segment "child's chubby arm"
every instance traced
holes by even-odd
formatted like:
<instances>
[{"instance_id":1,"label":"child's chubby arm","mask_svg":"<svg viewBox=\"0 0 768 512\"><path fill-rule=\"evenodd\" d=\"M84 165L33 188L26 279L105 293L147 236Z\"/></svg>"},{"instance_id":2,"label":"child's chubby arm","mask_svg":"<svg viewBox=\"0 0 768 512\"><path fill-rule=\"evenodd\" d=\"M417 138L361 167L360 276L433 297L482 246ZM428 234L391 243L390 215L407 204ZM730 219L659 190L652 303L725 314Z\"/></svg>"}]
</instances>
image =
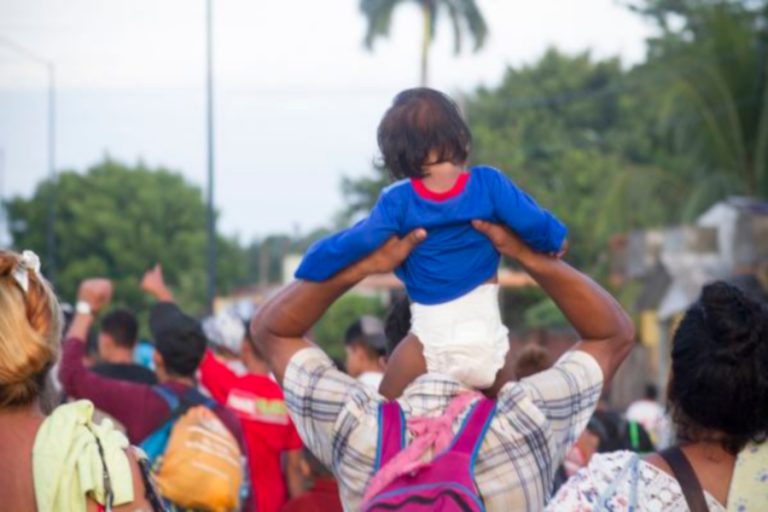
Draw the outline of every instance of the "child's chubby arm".
<instances>
[{"instance_id":1,"label":"child's chubby arm","mask_svg":"<svg viewBox=\"0 0 768 512\"><path fill-rule=\"evenodd\" d=\"M391 237L399 234L398 210L396 194L389 189L385 189L381 194L376 204L368 217L362 220L352 227L318 241L308 249L296 273L296 278L316 282L325 281L343 269L365 257L380 247Z\"/></svg>"},{"instance_id":2,"label":"child's chubby arm","mask_svg":"<svg viewBox=\"0 0 768 512\"><path fill-rule=\"evenodd\" d=\"M499 219L521 237L525 243L538 252L562 257L568 251L567 230L565 225L551 213L542 207L529 195L500 172L494 169L484 168L487 177L490 196L493 202L494 210Z\"/></svg>"}]
</instances>

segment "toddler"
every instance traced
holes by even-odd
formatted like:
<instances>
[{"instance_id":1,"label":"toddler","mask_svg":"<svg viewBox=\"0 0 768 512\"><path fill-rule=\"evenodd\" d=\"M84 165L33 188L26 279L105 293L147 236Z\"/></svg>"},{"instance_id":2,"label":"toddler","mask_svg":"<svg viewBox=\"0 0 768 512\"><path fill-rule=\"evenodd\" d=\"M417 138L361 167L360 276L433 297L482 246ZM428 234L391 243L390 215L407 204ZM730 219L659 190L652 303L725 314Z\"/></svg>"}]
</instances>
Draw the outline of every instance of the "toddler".
<instances>
[{"instance_id":1,"label":"toddler","mask_svg":"<svg viewBox=\"0 0 768 512\"><path fill-rule=\"evenodd\" d=\"M427 236L394 273L404 282L411 303L412 323L411 334L395 353L389 365L398 366L399 382L385 376L381 392L390 399L398 396L411 379L425 371L449 375L467 386L482 390L492 386L509 350L508 331L501 321L496 276L501 257L488 239L472 227L471 220L478 219L503 224L514 230L534 251L560 255L565 249L567 229L561 222L496 169L485 166L466 167L472 137L455 103L443 93L426 88L405 90L397 95L378 127L378 144L386 167L398 181L384 190L369 216L352 227L315 243L308 251L296 273L297 278L312 281L323 281L372 252L394 235L401 237L418 228L426 229ZM422 364L412 365L413 356L398 356L398 352L416 352ZM403 373L404 366L413 369Z\"/></svg>"}]
</instances>

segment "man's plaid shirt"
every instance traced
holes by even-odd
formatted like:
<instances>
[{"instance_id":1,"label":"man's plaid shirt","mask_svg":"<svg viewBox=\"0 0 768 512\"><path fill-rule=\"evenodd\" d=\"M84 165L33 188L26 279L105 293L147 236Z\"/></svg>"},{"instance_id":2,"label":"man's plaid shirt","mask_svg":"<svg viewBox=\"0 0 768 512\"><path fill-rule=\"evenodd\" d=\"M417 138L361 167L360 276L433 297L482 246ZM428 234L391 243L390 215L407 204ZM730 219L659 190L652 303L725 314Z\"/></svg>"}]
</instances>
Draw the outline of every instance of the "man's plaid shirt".
<instances>
[{"instance_id":1,"label":"man's plaid shirt","mask_svg":"<svg viewBox=\"0 0 768 512\"><path fill-rule=\"evenodd\" d=\"M573 351L563 356L553 368L518 382L507 383L498 396L497 411L484 440L475 467L475 479L488 511L537 511L542 509L551 492L553 474L567 451L586 426L601 393L603 373L594 358L583 352ZM339 483L345 511L359 511L363 493L373 471L378 435L378 407L385 399L334 367L333 362L318 348L306 348L295 354L289 363L284 380L285 399L291 416L305 444L325 464L332 469ZM418 416L439 416L453 397L464 390L458 382L446 376L430 374L419 377L398 400L407 418ZM460 427L463 415L454 423L454 432Z\"/></svg>"}]
</instances>

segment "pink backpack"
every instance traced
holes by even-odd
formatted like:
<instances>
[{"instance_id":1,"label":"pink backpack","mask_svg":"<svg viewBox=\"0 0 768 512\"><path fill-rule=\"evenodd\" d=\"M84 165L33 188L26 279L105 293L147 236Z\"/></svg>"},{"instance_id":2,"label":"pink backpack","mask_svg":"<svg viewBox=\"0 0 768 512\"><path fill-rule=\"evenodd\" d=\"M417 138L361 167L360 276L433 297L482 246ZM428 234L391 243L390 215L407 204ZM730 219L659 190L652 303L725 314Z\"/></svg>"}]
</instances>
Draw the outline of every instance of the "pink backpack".
<instances>
[{"instance_id":1,"label":"pink backpack","mask_svg":"<svg viewBox=\"0 0 768 512\"><path fill-rule=\"evenodd\" d=\"M413 418L407 422L398 403L394 401L381 405L379 411L379 437L375 467L375 475L368 486L363 501L362 511L367 512L401 510L406 511L477 512L486 510L474 481L474 464L481 445L495 412L495 402L475 392L469 392L458 396L450 403L443 416L436 418ZM452 433L452 425L455 419L475 400L455 437ZM414 434L414 441L406 448L406 427ZM431 461L423 463L423 457L431 448L435 455Z\"/></svg>"}]
</instances>

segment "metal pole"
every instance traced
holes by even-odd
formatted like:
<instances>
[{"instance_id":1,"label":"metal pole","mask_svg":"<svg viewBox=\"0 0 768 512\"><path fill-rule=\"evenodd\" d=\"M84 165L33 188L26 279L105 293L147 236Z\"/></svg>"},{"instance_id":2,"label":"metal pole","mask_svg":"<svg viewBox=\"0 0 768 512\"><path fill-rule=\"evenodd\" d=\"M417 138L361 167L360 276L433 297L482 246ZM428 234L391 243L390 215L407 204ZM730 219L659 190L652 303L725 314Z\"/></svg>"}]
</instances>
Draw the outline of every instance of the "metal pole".
<instances>
[{"instance_id":1,"label":"metal pole","mask_svg":"<svg viewBox=\"0 0 768 512\"><path fill-rule=\"evenodd\" d=\"M216 244L216 232L214 204L214 152L214 131L213 76L212 72L213 64L213 42L212 25L213 11L212 0L206 0L206 77L207 123L207 177L208 181L207 192L207 234L208 242L207 261L208 271L207 304L209 312L213 312L214 301L216 294L216 261L217 257Z\"/></svg>"},{"instance_id":2,"label":"metal pole","mask_svg":"<svg viewBox=\"0 0 768 512\"><path fill-rule=\"evenodd\" d=\"M5 194L5 153L3 148L0 148L0 248L5 248L6 244L10 247L10 224L6 213L4 200Z\"/></svg>"},{"instance_id":3,"label":"metal pole","mask_svg":"<svg viewBox=\"0 0 768 512\"><path fill-rule=\"evenodd\" d=\"M57 269L56 262L56 236L55 232L57 197L58 193L57 186L57 177L55 163L55 136L56 132L55 127L55 68L52 62L47 63L48 77L48 166L50 186L51 190L49 200L47 235L47 246L48 260L46 264L47 269L46 274L52 284L56 285L56 273Z\"/></svg>"}]
</instances>

